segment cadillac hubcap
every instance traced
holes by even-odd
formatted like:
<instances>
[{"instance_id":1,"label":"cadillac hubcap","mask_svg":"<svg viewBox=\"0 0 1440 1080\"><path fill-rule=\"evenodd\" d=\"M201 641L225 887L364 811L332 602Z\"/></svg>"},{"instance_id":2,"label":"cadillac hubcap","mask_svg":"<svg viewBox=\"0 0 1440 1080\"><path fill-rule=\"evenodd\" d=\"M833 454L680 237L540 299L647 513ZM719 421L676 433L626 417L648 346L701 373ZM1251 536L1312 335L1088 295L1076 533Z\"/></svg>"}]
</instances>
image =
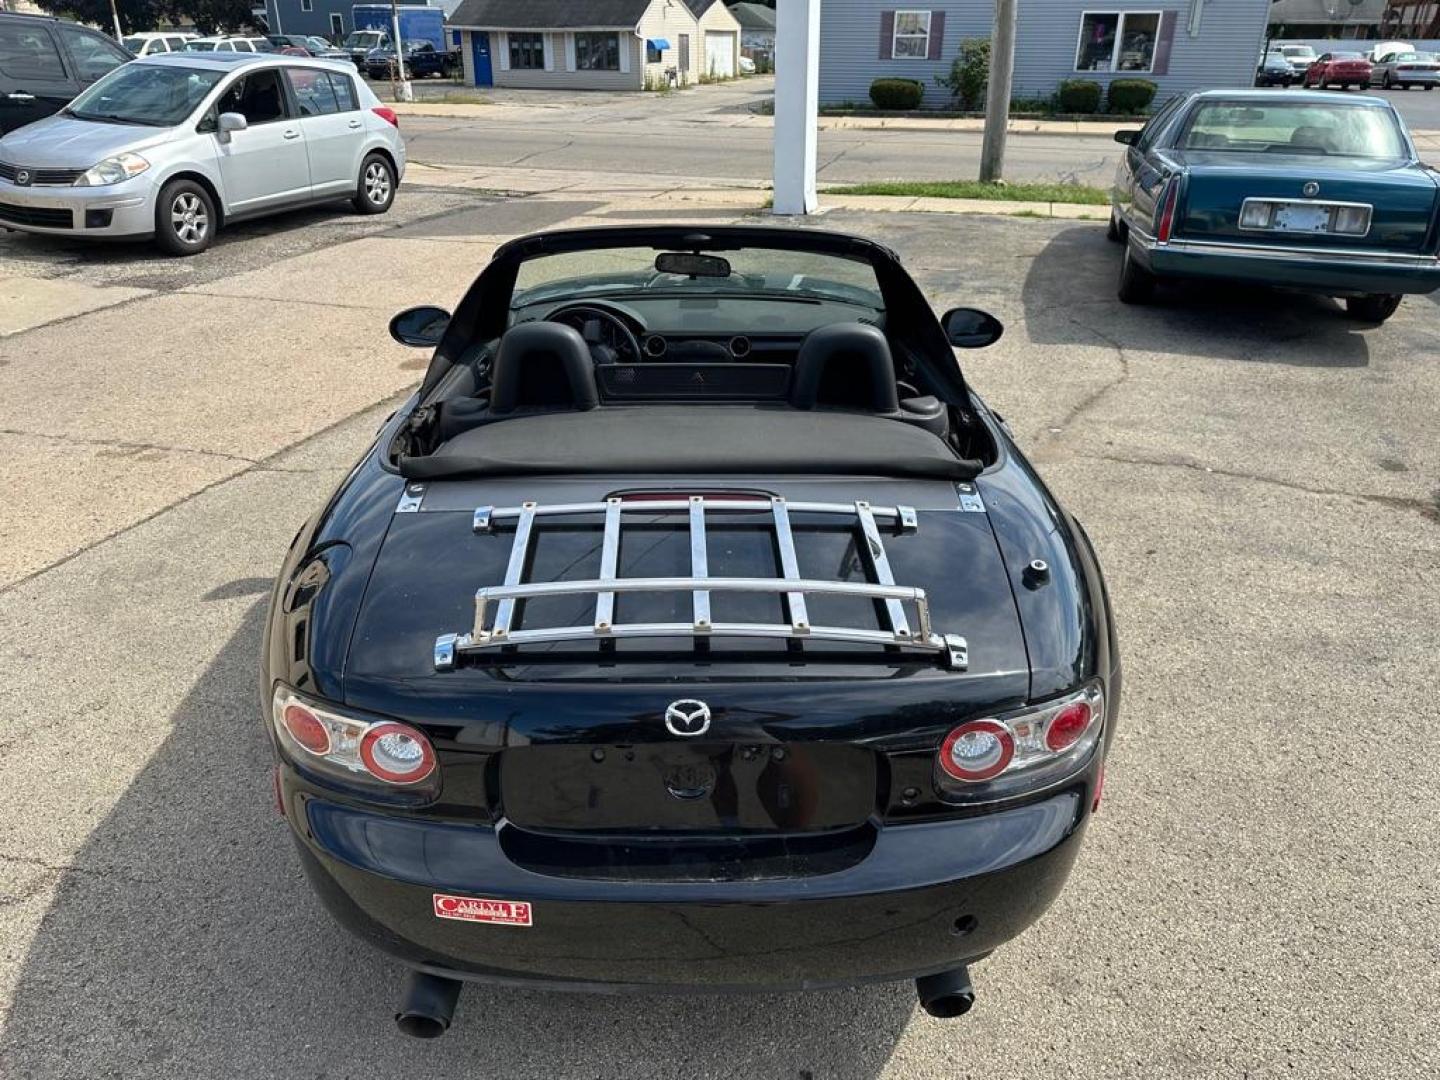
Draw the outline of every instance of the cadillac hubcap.
<instances>
[{"instance_id":1,"label":"cadillac hubcap","mask_svg":"<svg viewBox=\"0 0 1440 1080\"><path fill-rule=\"evenodd\" d=\"M185 244L196 244L202 241L208 232L208 217L203 202L193 193L185 192L176 196L172 203L171 212L172 226L177 238Z\"/></svg>"}]
</instances>

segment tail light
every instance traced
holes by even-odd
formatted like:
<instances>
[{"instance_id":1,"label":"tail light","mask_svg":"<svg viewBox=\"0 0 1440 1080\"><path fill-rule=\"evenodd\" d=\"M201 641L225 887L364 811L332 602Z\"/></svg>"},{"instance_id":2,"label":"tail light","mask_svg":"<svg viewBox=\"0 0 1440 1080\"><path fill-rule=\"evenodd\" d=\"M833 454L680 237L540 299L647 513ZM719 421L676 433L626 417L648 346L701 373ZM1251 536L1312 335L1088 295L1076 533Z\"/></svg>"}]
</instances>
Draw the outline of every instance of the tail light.
<instances>
[{"instance_id":1,"label":"tail light","mask_svg":"<svg viewBox=\"0 0 1440 1080\"><path fill-rule=\"evenodd\" d=\"M1156 229L1157 242L1161 244L1169 243L1172 234L1179 184L1178 178L1171 178L1162 197L1161 210Z\"/></svg>"},{"instance_id":2,"label":"tail light","mask_svg":"<svg viewBox=\"0 0 1440 1080\"><path fill-rule=\"evenodd\" d=\"M436 755L426 736L415 727L389 720L350 715L301 697L287 687L277 686L272 699L272 713L278 738L288 757L300 766L345 782L412 788L436 776Z\"/></svg>"},{"instance_id":3,"label":"tail light","mask_svg":"<svg viewBox=\"0 0 1440 1080\"><path fill-rule=\"evenodd\" d=\"M371 111L393 126L398 129L399 126L397 113L392 109L384 105L372 107Z\"/></svg>"},{"instance_id":4,"label":"tail light","mask_svg":"<svg viewBox=\"0 0 1440 1080\"><path fill-rule=\"evenodd\" d=\"M1088 763L1103 730L1105 711L1104 695L1099 683L1092 683L1079 691L1056 700L1000 716L968 721L948 732L936 757L937 785L946 796L965 801L984 801L1030 792L1066 780Z\"/></svg>"}]
</instances>

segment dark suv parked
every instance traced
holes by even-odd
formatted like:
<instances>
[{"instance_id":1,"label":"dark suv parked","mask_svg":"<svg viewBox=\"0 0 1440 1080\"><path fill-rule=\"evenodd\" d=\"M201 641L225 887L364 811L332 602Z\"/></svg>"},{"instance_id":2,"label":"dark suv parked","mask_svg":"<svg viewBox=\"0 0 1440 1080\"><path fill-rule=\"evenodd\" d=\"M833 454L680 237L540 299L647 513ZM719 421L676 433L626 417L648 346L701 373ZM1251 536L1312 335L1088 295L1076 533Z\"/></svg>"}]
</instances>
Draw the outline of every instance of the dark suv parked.
<instances>
[{"instance_id":1,"label":"dark suv parked","mask_svg":"<svg viewBox=\"0 0 1440 1080\"><path fill-rule=\"evenodd\" d=\"M108 37L90 29L53 17L0 13L0 135L57 112L82 90L118 66L134 57Z\"/></svg>"}]
</instances>

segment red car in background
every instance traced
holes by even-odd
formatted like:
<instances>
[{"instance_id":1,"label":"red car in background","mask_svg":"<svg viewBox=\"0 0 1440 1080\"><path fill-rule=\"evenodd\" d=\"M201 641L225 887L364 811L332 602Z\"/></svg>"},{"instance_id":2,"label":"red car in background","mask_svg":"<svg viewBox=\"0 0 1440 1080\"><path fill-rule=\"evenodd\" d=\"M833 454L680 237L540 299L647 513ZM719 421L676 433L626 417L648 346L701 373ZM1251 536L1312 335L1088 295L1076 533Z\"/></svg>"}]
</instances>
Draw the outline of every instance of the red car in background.
<instances>
[{"instance_id":1,"label":"red car in background","mask_svg":"<svg viewBox=\"0 0 1440 1080\"><path fill-rule=\"evenodd\" d=\"M1326 89L1336 86L1343 90L1352 86L1367 87L1371 78L1372 63L1359 52L1324 53L1307 69L1303 81L1304 86Z\"/></svg>"}]
</instances>

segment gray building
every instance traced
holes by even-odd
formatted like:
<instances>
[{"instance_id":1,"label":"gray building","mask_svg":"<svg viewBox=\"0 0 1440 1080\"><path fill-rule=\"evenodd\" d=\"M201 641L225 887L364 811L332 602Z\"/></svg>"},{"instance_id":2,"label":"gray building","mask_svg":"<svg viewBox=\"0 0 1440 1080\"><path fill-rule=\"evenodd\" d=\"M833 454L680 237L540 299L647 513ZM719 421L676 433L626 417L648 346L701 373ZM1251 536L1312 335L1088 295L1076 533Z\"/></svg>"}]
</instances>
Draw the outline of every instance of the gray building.
<instances>
[{"instance_id":1,"label":"gray building","mask_svg":"<svg viewBox=\"0 0 1440 1080\"><path fill-rule=\"evenodd\" d=\"M1083 78L1106 84L1117 78L1145 78L1158 84L1157 102L1190 89L1251 85L1265 38L1270 0L1164 0L1150 3L1095 0L1027 0L1019 6L1014 84L1015 97L1049 96L1064 79ZM950 104L948 91L936 84L934 77L948 73L963 38L990 37L994 4L975 0L934 2L924 9L882 7L871 0L824 0L821 17L820 96L822 103L867 102L870 83L878 77L910 77L926 84L925 107L942 108Z\"/></svg>"},{"instance_id":2,"label":"gray building","mask_svg":"<svg viewBox=\"0 0 1440 1080\"><path fill-rule=\"evenodd\" d=\"M739 23L741 35L741 49L743 54L758 62L771 63L774 54L776 25L775 10L757 3L743 2L729 4L730 12Z\"/></svg>"}]
</instances>

